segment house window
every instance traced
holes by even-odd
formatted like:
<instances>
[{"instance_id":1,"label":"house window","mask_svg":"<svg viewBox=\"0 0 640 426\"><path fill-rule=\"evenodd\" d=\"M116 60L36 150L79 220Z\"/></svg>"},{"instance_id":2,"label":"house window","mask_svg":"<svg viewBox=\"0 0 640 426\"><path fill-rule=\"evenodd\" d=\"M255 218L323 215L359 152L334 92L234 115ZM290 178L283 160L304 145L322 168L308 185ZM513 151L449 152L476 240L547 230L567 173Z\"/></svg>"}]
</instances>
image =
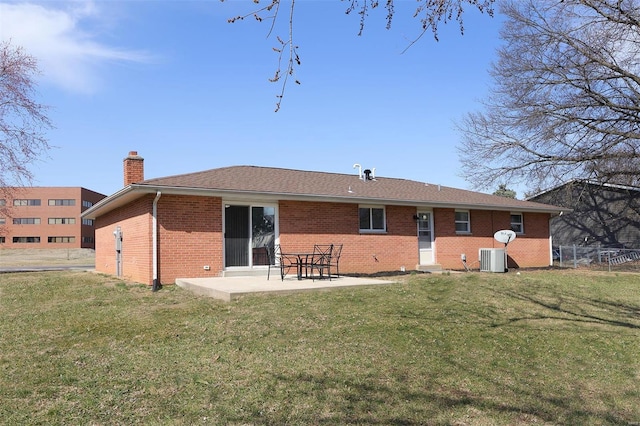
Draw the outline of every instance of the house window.
<instances>
[{"instance_id":1,"label":"house window","mask_svg":"<svg viewBox=\"0 0 640 426\"><path fill-rule=\"evenodd\" d=\"M13 237L13 243L40 243L40 237Z\"/></svg>"},{"instance_id":2,"label":"house window","mask_svg":"<svg viewBox=\"0 0 640 426\"><path fill-rule=\"evenodd\" d=\"M51 206L75 206L75 199L49 199L48 201L48 205Z\"/></svg>"},{"instance_id":3,"label":"house window","mask_svg":"<svg viewBox=\"0 0 640 426\"><path fill-rule=\"evenodd\" d=\"M460 210L455 212L455 227L456 233L470 233L470 215L469 211L464 211Z\"/></svg>"},{"instance_id":4,"label":"house window","mask_svg":"<svg viewBox=\"0 0 640 426\"><path fill-rule=\"evenodd\" d=\"M5 242L5 238L4 236L0 236L0 244L4 244Z\"/></svg>"},{"instance_id":5,"label":"house window","mask_svg":"<svg viewBox=\"0 0 640 426\"><path fill-rule=\"evenodd\" d=\"M523 217L522 213L511 213L511 220L510 218L511 224L511 230L518 234L520 234L524 233L523 222Z\"/></svg>"},{"instance_id":6,"label":"house window","mask_svg":"<svg viewBox=\"0 0 640 426\"><path fill-rule=\"evenodd\" d=\"M6 219L4 217L0 217L0 225L4 225L6 223Z\"/></svg>"},{"instance_id":7,"label":"house window","mask_svg":"<svg viewBox=\"0 0 640 426\"><path fill-rule=\"evenodd\" d=\"M94 226L93 225L93 219L82 219L82 225Z\"/></svg>"},{"instance_id":8,"label":"house window","mask_svg":"<svg viewBox=\"0 0 640 426\"><path fill-rule=\"evenodd\" d=\"M76 222L75 218L49 218L48 220L48 224L50 225L63 224L75 224Z\"/></svg>"},{"instance_id":9,"label":"house window","mask_svg":"<svg viewBox=\"0 0 640 426\"><path fill-rule=\"evenodd\" d=\"M71 236L64 237L60 236L62 237L48 237L48 243L74 243L75 241L75 237Z\"/></svg>"},{"instance_id":10,"label":"house window","mask_svg":"<svg viewBox=\"0 0 640 426\"><path fill-rule=\"evenodd\" d=\"M16 199L12 202L14 206L40 206L41 204L41 200L39 199Z\"/></svg>"},{"instance_id":11,"label":"house window","mask_svg":"<svg viewBox=\"0 0 640 426\"><path fill-rule=\"evenodd\" d=\"M359 228L361 232L384 232L386 228L385 225L386 222L385 217L385 209L382 207L371 207L361 206L359 209Z\"/></svg>"},{"instance_id":12,"label":"house window","mask_svg":"<svg viewBox=\"0 0 640 426\"><path fill-rule=\"evenodd\" d=\"M14 218L13 220L13 224L16 225L26 225L39 224L41 223L40 218Z\"/></svg>"},{"instance_id":13,"label":"house window","mask_svg":"<svg viewBox=\"0 0 640 426\"><path fill-rule=\"evenodd\" d=\"M6 206L6 200L4 199L0 199L0 206Z\"/></svg>"}]
</instances>

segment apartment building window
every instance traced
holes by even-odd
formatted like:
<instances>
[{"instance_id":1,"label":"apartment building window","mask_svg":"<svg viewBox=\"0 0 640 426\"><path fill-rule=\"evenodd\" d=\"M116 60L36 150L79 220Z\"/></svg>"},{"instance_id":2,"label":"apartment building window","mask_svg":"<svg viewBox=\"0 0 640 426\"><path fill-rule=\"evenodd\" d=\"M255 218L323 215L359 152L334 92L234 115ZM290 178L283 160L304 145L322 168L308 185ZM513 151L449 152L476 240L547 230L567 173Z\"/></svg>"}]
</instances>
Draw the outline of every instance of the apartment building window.
<instances>
[{"instance_id":1,"label":"apartment building window","mask_svg":"<svg viewBox=\"0 0 640 426\"><path fill-rule=\"evenodd\" d=\"M0 199L0 206L6 206L6 200L4 199Z\"/></svg>"},{"instance_id":2,"label":"apartment building window","mask_svg":"<svg viewBox=\"0 0 640 426\"><path fill-rule=\"evenodd\" d=\"M50 225L67 224L75 224L77 219L73 218L49 218L48 220L48 224Z\"/></svg>"},{"instance_id":3,"label":"apartment building window","mask_svg":"<svg viewBox=\"0 0 640 426\"><path fill-rule=\"evenodd\" d=\"M14 242L12 243L40 243L40 237L13 237L12 241Z\"/></svg>"},{"instance_id":4,"label":"apartment building window","mask_svg":"<svg viewBox=\"0 0 640 426\"><path fill-rule=\"evenodd\" d=\"M4 217L0 217L0 225L4 225L6 223L6 219Z\"/></svg>"},{"instance_id":5,"label":"apartment building window","mask_svg":"<svg viewBox=\"0 0 640 426\"><path fill-rule=\"evenodd\" d=\"M524 233L523 222L523 217L522 213L511 213L511 230L515 232L516 233L520 234Z\"/></svg>"},{"instance_id":6,"label":"apartment building window","mask_svg":"<svg viewBox=\"0 0 640 426\"><path fill-rule=\"evenodd\" d=\"M49 199L48 201L48 205L51 206L75 206L75 199Z\"/></svg>"},{"instance_id":7,"label":"apartment building window","mask_svg":"<svg viewBox=\"0 0 640 426\"><path fill-rule=\"evenodd\" d=\"M82 201L82 206L88 208L93 206L93 203L89 201L85 200Z\"/></svg>"},{"instance_id":8,"label":"apartment building window","mask_svg":"<svg viewBox=\"0 0 640 426\"><path fill-rule=\"evenodd\" d=\"M41 200L39 199L17 199L13 200L13 205L16 206L40 206L41 204Z\"/></svg>"},{"instance_id":9,"label":"apartment building window","mask_svg":"<svg viewBox=\"0 0 640 426\"><path fill-rule=\"evenodd\" d=\"M84 225L93 226L94 222L93 219L82 219L82 225Z\"/></svg>"},{"instance_id":10,"label":"apartment building window","mask_svg":"<svg viewBox=\"0 0 640 426\"><path fill-rule=\"evenodd\" d=\"M48 237L48 243L74 243L75 241L75 237L73 236L59 236L57 237Z\"/></svg>"},{"instance_id":11,"label":"apartment building window","mask_svg":"<svg viewBox=\"0 0 640 426\"><path fill-rule=\"evenodd\" d=\"M377 207L359 206L359 228L361 232L381 232L385 231L385 209L382 207Z\"/></svg>"},{"instance_id":12,"label":"apartment building window","mask_svg":"<svg viewBox=\"0 0 640 426\"><path fill-rule=\"evenodd\" d=\"M0 236L0 244L4 244L5 242L5 238L4 236Z\"/></svg>"},{"instance_id":13,"label":"apartment building window","mask_svg":"<svg viewBox=\"0 0 640 426\"><path fill-rule=\"evenodd\" d=\"M455 227L456 233L471 233L470 226L470 214L468 210L456 210L455 213Z\"/></svg>"},{"instance_id":14,"label":"apartment building window","mask_svg":"<svg viewBox=\"0 0 640 426\"><path fill-rule=\"evenodd\" d=\"M13 224L16 225L27 225L40 224L41 222L40 218L14 218L13 220Z\"/></svg>"},{"instance_id":15,"label":"apartment building window","mask_svg":"<svg viewBox=\"0 0 640 426\"><path fill-rule=\"evenodd\" d=\"M95 241L96 240L92 237L82 237L82 243L84 243L93 244Z\"/></svg>"}]
</instances>

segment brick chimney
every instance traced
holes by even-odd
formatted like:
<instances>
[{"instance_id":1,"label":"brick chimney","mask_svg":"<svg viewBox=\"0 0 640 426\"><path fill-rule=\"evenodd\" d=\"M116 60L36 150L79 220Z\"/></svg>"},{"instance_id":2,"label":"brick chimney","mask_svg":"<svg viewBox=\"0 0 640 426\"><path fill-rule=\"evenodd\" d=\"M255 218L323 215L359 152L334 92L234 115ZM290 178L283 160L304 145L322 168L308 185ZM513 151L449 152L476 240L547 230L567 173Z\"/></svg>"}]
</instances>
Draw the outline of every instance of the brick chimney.
<instances>
[{"instance_id":1,"label":"brick chimney","mask_svg":"<svg viewBox=\"0 0 640 426\"><path fill-rule=\"evenodd\" d=\"M125 187L133 183L138 183L144 180L144 159L138 155L137 151L130 151L128 156L123 160L124 166L124 185Z\"/></svg>"}]
</instances>

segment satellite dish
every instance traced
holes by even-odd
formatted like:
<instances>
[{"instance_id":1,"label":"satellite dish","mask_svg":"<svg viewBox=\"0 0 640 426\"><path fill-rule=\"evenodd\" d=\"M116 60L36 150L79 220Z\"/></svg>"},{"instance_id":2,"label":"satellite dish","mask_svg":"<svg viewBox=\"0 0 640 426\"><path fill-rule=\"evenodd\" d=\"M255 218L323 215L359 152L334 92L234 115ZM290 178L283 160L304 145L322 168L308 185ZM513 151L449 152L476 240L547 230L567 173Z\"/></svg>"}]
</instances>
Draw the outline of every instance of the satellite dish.
<instances>
[{"instance_id":1,"label":"satellite dish","mask_svg":"<svg viewBox=\"0 0 640 426\"><path fill-rule=\"evenodd\" d=\"M494 235L495 240L502 243L507 244L512 241L516 238L516 234L514 231L510 230L498 230Z\"/></svg>"}]
</instances>

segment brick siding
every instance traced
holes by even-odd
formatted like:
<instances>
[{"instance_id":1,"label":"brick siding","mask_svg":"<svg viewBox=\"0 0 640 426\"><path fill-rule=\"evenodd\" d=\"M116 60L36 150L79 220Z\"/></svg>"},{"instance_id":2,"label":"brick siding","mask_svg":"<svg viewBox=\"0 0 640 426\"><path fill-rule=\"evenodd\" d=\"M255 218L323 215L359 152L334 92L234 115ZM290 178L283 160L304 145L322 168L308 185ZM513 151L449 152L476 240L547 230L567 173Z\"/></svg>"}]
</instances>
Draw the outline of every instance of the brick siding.
<instances>
[{"instance_id":1,"label":"brick siding","mask_svg":"<svg viewBox=\"0 0 640 426\"><path fill-rule=\"evenodd\" d=\"M176 278L187 277L198 278L219 276L223 269L223 250L224 244L222 232L222 202L220 198L211 198L184 196L162 195L158 204L159 244L159 278L162 283L174 282ZM205 266L209 266L210 270L205 270Z\"/></svg>"},{"instance_id":2,"label":"brick siding","mask_svg":"<svg viewBox=\"0 0 640 426\"><path fill-rule=\"evenodd\" d=\"M83 206L83 200L94 204L105 198L105 195L80 187L16 187L14 188L1 188L0 193L0 199L5 200L6 205L0 207L0 218L5 218L5 223L0 226L0 236L5 237L5 242L0 244L1 248L37 248L56 249L79 248L94 249L94 226L82 224L81 213L88 208ZM13 199L35 199L40 200L40 206L13 206ZM74 206L48 206L49 199L62 200L75 200ZM13 243L13 237L40 237L40 243ZM13 218L36 218L40 220L40 224L13 224ZM49 218L75 218L75 224L49 224ZM74 242L48 242L49 237L74 237Z\"/></svg>"},{"instance_id":3,"label":"brick siding","mask_svg":"<svg viewBox=\"0 0 640 426\"><path fill-rule=\"evenodd\" d=\"M387 229L385 233L359 233L358 203L279 201L278 206L279 243L288 251L311 251L314 244L344 244L340 265L340 273L372 273L384 271L413 270L419 262L417 226L414 216L418 209L410 206L385 206ZM223 199L180 195L162 195L158 203L159 247L159 279L162 284L172 284L179 277L218 277L224 269ZM96 270L115 275L115 250L113 232L116 226L121 226L123 233L122 273L125 278L152 285L152 207L154 195L147 195L121 208L97 218ZM471 267L477 268L478 249L504 246L492 237L497 230L510 228L510 212L470 211L471 233L461 235L455 233L455 209L433 208L435 262L447 269L464 269L459 256L464 252ZM516 264L521 267L545 266L549 265L549 214L523 213L525 233L517 237L508 247L512 267Z\"/></svg>"},{"instance_id":4,"label":"brick siding","mask_svg":"<svg viewBox=\"0 0 640 426\"><path fill-rule=\"evenodd\" d=\"M503 248L504 244L500 243L493 238L495 232L505 229L510 229L510 212L471 210L470 214L471 234L456 234L455 227L455 209L442 209L436 208L434 212L434 225L436 256L436 262L448 269L464 269L461 259L462 254L466 255L468 267L479 268L478 255L480 248ZM514 241L508 244L507 249L509 256L509 267L535 267L548 266L550 262L549 233L549 214L537 213L523 213L524 234L519 234Z\"/></svg>"},{"instance_id":5,"label":"brick siding","mask_svg":"<svg viewBox=\"0 0 640 426\"><path fill-rule=\"evenodd\" d=\"M413 216L416 212L416 207L386 206L387 232L382 234L374 233L359 233L359 225L358 204L287 201L280 201L279 206L280 222L280 243L287 251L305 251L312 250L314 244L344 244L340 264L340 273L369 273L398 270L403 266L408 270L413 269L418 262L417 229Z\"/></svg>"},{"instance_id":6,"label":"brick siding","mask_svg":"<svg viewBox=\"0 0 640 426\"><path fill-rule=\"evenodd\" d=\"M97 271L109 274L115 275L117 271L114 232L118 225L121 229L123 239L122 243L121 266L122 277L140 283L152 284L153 275L152 266L152 235L151 231L152 219L152 204L154 196L147 195L125 206L114 210L96 219L96 252L95 267Z\"/></svg>"}]
</instances>

